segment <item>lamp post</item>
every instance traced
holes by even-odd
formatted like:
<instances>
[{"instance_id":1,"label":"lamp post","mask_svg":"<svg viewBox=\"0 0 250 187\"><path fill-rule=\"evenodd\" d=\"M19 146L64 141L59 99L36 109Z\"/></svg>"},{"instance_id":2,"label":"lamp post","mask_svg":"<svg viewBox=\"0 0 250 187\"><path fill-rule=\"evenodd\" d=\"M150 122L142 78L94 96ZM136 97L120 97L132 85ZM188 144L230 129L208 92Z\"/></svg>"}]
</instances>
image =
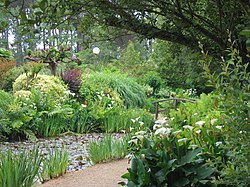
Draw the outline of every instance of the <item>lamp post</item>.
<instances>
[{"instance_id":1,"label":"lamp post","mask_svg":"<svg viewBox=\"0 0 250 187\"><path fill-rule=\"evenodd\" d=\"M95 65L95 69L96 71L96 66L98 62L97 60L97 56L100 52L100 48L96 47L93 48L93 53L95 54L96 60Z\"/></svg>"}]
</instances>

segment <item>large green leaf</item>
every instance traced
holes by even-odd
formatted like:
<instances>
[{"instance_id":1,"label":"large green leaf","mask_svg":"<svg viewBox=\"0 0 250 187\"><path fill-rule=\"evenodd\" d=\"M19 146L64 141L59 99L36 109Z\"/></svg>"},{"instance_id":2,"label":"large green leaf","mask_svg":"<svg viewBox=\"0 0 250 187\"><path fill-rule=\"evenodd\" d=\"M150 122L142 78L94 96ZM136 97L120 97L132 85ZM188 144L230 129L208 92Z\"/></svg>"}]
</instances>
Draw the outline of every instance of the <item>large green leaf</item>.
<instances>
[{"instance_id":1,"label":"large green leaf","mask_svg":"<svg viewBox=\"0 0 250 187\"><path fill-rule=\"evenodd\" d=\"M181 158L179 165L181 166L192 162L195 157L196 157L199 152L201 152L201 149L194 149L196 150L188 151L186 155L182 157Z\"/></svg>"},{"instance_id":2,"label":"large green leaf","mask_svg":"<svg viewBox=\"0 0 250 187\"><path fill-rule=\"evenodd\" d=\"M162 183L162 181L163 183L165 179L166 181L166 177L169 172L170 171L166 168L164 168L155 173L155 175L154 175L156 179L158 184Z\"/></svg>"},{"instance_id":3,"label":"large green leaf","mask_svg":"<svg viewBox=\"0 0 250 187\"><path fill-rule=\"evenodd\" d=\"M190 182L187 178L179 178L178 180L174 181L174 182L173 186L176 187L180 187L188 185Z\"/></svg>"},{"instance_id":4,"label":"large green leaf","mask_svg":"<svg viewBox=\"0 0 250 187\"><path fill-rule=\"evenodd\" d=\"M245 35L250 36L250 30L242 30L240 33L240 35Z\"/></svg>"},{"instance_id":5,"label":"large green leaf","mask_svg":"<svg viewBox=\"0 0 250 187\"><path fill-rule=\"evenodd\" d=\"M205 165L204 165L200 167L196 170L197 174L197 177L200 179L205 179L209 177L214 173L214 169L209 166Z\"/></svg>"}]
</instances>

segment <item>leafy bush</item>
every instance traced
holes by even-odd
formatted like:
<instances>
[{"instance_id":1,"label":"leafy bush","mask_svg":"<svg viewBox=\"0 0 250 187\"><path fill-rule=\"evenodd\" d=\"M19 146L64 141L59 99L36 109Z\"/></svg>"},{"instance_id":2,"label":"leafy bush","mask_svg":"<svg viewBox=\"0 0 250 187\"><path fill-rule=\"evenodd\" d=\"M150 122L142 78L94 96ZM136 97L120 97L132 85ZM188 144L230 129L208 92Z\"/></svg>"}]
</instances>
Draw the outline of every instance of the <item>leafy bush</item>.
<instances>
[{"instance_id":1,"label":"leafy bush","mask_svg":"<svg viewBox=\"0 0 250 187\"><path fill-rule=\"evenodd\" d=\"M22 67L15 67L11 69L4 74L6 75L2 77L2 82L0 86L3 90L8 91L12 91L13 89L12 84L13 86L13 83L20 75L24 73L24 71Z\"/></svg>"},{"instance_id":2,"label":"leafy bush","mask_svg":"<svg viewBox=\"0 0 250 187\"><path fill-rule=\"evenodd\" d=\"M158 92L161 87L163 83L163 82L160 76L157 72L151 71L147 73L144 76L144 83L149 85L149 86L153 88L153 93L151 94L155 95Z\"/></svg>"},{"instance_id":3,"label":"leafy bush","mask_svg":"<svg viewBox=\"0 0 250 187\"><path fill-rule=\"evenodd\" d=\"M91 115L90 111L88 110L86 105L82 104L81 104L75 100L71 100L70 104L74 111L70 120L70 130L77 133L83 133L96 132L99 127L98 124L95 123L95 119Z\"/></svg>"},{"instance_id":4,"label":"leafy bush","mask_svg":"<svg viewBox=\"0 0 250 187\"><path fill-rule=\"evenodd\" d=\"M70 121L74 111L69 105L64 105L62 106L58 106L49 111L42 111L47 113L46 114L41 116L41 118L38 122L37 120L37 131L38 135L47 137L56 136L62 133L67 131L70 125Z\"/></svg>"},{"instance_id":5,"label":"leafy bush","mask_svg":"<svg viewBox=\"0 0 250 187\"><path fill-rule=\"evenodd\" d=\"M173 187L190 186L211 186L212 177L214 176L214 169L207 164L205 160L207 157L206 153L200 148L194 147L189 139L182 136L180 131L176 131L163 121L163 123L154 125L154 132L149 134L145 131L136 132L129 142L130 144L130 153L132 153L131 160L132 158L131 168L128 169L128 173L124 174L122 177L128 179L127 186L169 186ZM120 183L124 185L126 183Z\"/></svg>"},{"instance_id":6,"label":"leafy bush","mask_svg":"<svg viewBox=\"0 0 250 187\"><path fill-rule=\"evenodd\" d=\"M22 74L16 79L13 85L13 92L16 92L20 90L30 90L33 88L39 90L44 96L52 101L56 102L57 101L62 101L68 98L68 92L66 87L62 81L57 77L53 76L43 75L38 74L36 77L29 77L25 74Z\"/></svg>"},{"instance_id":7,"label":"leafy bush","mask_svg":"<svg viewBox=\"0 0 250 187\"><path fill-rule=\"evenodd\" d=\"M6 137L10 132L11 131L8 125L7 125L5 120L7 119L8 113L8 109L10 104L13 103L14 99L13 95L9 93L5 92L1 90L0 91L0 140L3 139L7 138Z\"/></svg>"},{"instance_id":8,"label":"leafy bush","mask_svg":"<svg viewBox=\"0 0 250 187\"><path fill-rule=\"evenodd\" d=\"M95 73L88 75L86 75L83 79L82 88L81 86L80 92L81 96L88 102L98 99L97 93L103 92L103 93L107 95L108 93L117 103L120 100L124 101L124 105L127 107L141 107L145 104L146 96L142 87L132 79L120 74L114 73L107 73L103 72L101 73Z\"/></svg>"},{"instance_id":9,"label":"leafy bush","mask_svg":"<svg viewBox=\"0 0 250 187\"><path fill-rule=\"evenodd\" d=\"M250 156L249 158L250 152L249 146L250 122L250 102L249 104L250 98L250 74L247 70L247 64L243 65L242 60L236 50L231 49L229 55L230 55L230 59L221 63L222 71L219 75L213 75L210 70L209 67L205 66L206 75L209 79L209 83L215 88L215 93L221 101L218 106L223 113L223 118L221 118L221 122L228 128L228 133L223 134L227 140L224 145L224 149L228 156L228 161L224 164L222 169L220 170L221 178L215 181L216 184L223 184L227 186L235 186L244 187L250 185Z\"/></svg>"},{"instance_id":10,"label":"leafy bush","mask_svg":"<svg viewBox=\"0 0 250 187\"><path fill-rule=\"evenodd\" d=\"M81 85L81 70L75 69L68 69L70 70L66 70L61 76L61 77L64 82L69 88L69 90L73 93L78 93L79 90Z\"/></svg>"},{"instance_id":11,"label":"leafy bush","mask_svg":"<svg viewBox=\"0 0 250 187\"><path fill-rule=\"evenodd\" d=\"M13 59L14 57L13 53L11 51L4 48L0 48L0 60L2 58L9 59Z\"/></svg>"},{"instance_id":12,"label":"leafy bush","mask_svg":"<svg viewBox=\"0 0 250 187\"><path fill-rule=\"evenodd\" d=\"M114 107L108 111L104 117L104 130L107 132L120 132L124 131L126 132L130 132L131 128L137 130L151 128L151 125L153 121L153 117L152 114L142 109L127 109L116 107Z\"/></svg>"},{"instance_id":13,"label":"leafy bush","mask_svg":"<svg viewBox=\"0 0 250 187\"><path fill-rule=\"evenodd\" d=\"M197 122L200 121L204 121L209 125L211 120L214 119L220 119L221 117L221 112L219 108L218 107L219 102L218 98L214 95L210 94L206 95L207 94L202 94L201 96L200 94L200 99L198 99L193 103L188 102L184 103L181 103L177 110L178 111L172 110L171 110L169 115L173 120L169 122L177 126L177 127L181 127L185 125L193 125Z\"/></svg>"},{"instance_id":14,"label":"leafy bush","mask_svg":"<svg viewBox=\"0 0 250 187\"><path fill-rule=\"evenodd\" d=\"M5 77L7 72L16 66L16 62L12 59L8 59L0 57L0 88L4 87L3 86L3 81Z\"/></svg>"}]
</instances>

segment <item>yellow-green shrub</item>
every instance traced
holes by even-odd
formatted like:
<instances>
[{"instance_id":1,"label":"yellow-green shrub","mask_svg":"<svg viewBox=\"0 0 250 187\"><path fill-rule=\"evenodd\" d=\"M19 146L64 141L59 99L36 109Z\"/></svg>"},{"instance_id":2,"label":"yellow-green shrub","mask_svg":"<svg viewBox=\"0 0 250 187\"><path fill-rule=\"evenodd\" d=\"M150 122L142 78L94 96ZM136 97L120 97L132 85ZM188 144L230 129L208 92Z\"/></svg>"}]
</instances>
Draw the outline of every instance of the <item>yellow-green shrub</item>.
<instances>
[{"instance_id":1,"label":"yellow-green shrub","mask_svg":"<svg viewBox=\"0 0 250 187\"><path fill-rule=\"evenodd\" d=\"M53 99L55 101L61 101L67 98L69 93L67 88L64 84L58 77L46 75L42 75L38 74L36 77L32 78L26 76L26 74L22 74L17 78L13 84L13 92L16 93L17 91L24 90L31 90L32 88L38 90L45 96L49 99Z\"/></svg>"}]
</instances>

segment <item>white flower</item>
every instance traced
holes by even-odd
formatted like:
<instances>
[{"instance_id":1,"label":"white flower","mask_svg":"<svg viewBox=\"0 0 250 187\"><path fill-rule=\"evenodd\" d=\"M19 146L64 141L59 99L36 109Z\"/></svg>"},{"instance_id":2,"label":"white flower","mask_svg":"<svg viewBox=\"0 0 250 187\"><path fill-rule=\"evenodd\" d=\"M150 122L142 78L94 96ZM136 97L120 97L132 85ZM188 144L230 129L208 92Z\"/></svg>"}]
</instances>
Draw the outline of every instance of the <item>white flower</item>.
<instances>
[{"instance_id":1,"label":"white flower","mask_svg":"<svg viewBox=\"0 0 250 187\"><path fill-rule=\"evenodd\" d=\"M183 131L181 130L179 130L172 133L175 135L176 135L180 133L181 132Z\"/></svg>"},{"instance_id":2,"label":"white flower","mask_svg":"<svg viewBox=\"0 0 250 187\"><path fill-rule=\"evenodd\" d=\"M144 122L140 121L139 122L140 126L144 125Z\"/></svg>"},{"instance_id":3,"label":"white flower","mask_svg":"<svg viewBox=\"0 0 250 187\"><path fill-rule=\"evenodd\" d=\"M201 132L201 130L196 130L195 132L196 134L200 134Z\"/></svg>"},{"instance_id":4,"label":"white flower","mask_svg":"<svg viewBox=\"0 0 250 187\"><path fill-rule=\"evenodd\" d=\"M154 130L158 129L162 127L162 125L156 124L153 126L153 130Z\"/></svg>"},{"instance_id":5,"label":"white flower","mask_svg":"<svg viewBox=\"0 0 250 187\"><path fill-rule=\"evenodd\" d=\"M198 145L194 144L193 144L189 146L193 149L194 149L198 147Z\"/></svg>"},{"instance_id":6,"label":"white flower","mask_svg":"<svg viewBox=\"0 0 250 187\"><path fill-rule=\"evenodd\" d=\"M140 135L136 135L132 137L132 139L136 139L143 140L144 138L144 136L139 134Z\"/></svg>"},{"instance_id":7,"label":"white flower","mask_svg":"<svg viewBox=\"0 0 250 187\"><path fill-rule=\"evenodd\" d=\"M132 143L136 144L137 146L138 140L139 139L133 139L128 141L129 144Z\"/></svg>"},{"instance_id":8,"label":"white flower","mask_svg":"<svg viewBox=\"0 0 250 187\"><path fill-rule=\"evenodd\" d=\"M142 135L146 134L146 131L139 131L134 134L136 135Z\"/></svg>"},{"instance_id":9,"label":"white flower","mask_svg":"<svg viewBox=\"0 0 250 187\"><path fill-rule=\"evenodd\" d=\"M216 128L220 130L224 127L222 126L217 125Z\"/></svg>"},{"instance_id":10,"label":"white flower","mask_svg":"<svg viewBox=\"0 0 250 187\"><path fill-rule=\"evenodd\" d=\"M213 119L210 121L211 125L215 125L214 124L217 120L218 119Z\"/></svg>"},{"instance_id":11,"label":"white flower","mask_svg":"<svg viewBox=\"0 0 250 187\"><path fill-rule=\"evenodd\" d=\"M194 127L193 127L189 125L184 125L183 128L186 129L190 129L188 130L192 131Z\"/></svg>"},{"instance_id":12,"label":"white flower","mask_svg":"<svg viewBox=\"0 0 250 187\"><path fill-rule=\"evenodd\" d=\"M98 100L102 100L102 96L98 95L96 96L100 99Z\"/></svg>"},{"instance_id":13,"label":"white flower","mask_svg":"<svg viewBox=\"0 0 250 187\"><path fill-rule=\"evenodd\" d=\"M71 93L70 90L68 90L64 91L65 94L69 95Z\"/></svg>"},{"instance_id":14,"label":"white flower","mask_svg":"<svg viewBox=\"0 0 250 187\"><path fill-rule=\"evenodd\" d=\"M205 123L205 121L199 121L194 124L198 125L201 129L202 127Z\"/></svg>"},{"instance_id":15,"label":"white flower","mask_svg":"<svg viewBox=\"0 0 250 187\"><path fill-rule=\"evenodd\" d=\"M75 93L71 92L68 93L68 94L74 97L75 95Z\"/></svg>"},{"instance_id":16,"label":"white flower","mask_svg":"<svg viewBox=\"0 0 250 187\"><path fill-rule=\"evenodd\" d=\"M121 130L121 132L125 134L127 132L125 130Z\"/></svg>"},{"instance_id":17,"label":"white flower","mask_svg":"<svg viewBox=\"0 0 250 187\"><path fill-rule=\"evenodd\" d=\"M216 142L215 144L217 147L223 143L221 142Z\"/></svg>"},{"instance_id":18,"label":"white flower","mask_svg":"<svg viewBox=\"0 0 250 187\"><path fill-rule=\"evenodd\" d=\"M193 116L199 115L198 114L198 113L194 113Z\"/></svg>"},{"instance_id":19,"label":"white flower","mask_svg":"<svg viewBox=\"0 0 250 187\"><path fill-rule=\"evenodd\" d=\"M161 135L166 134L170 134L172 129L173 128L167 128L161 127L163 128L160 128L155 131L155 135L159 134L163 134Z\"/></svg>"},{"instance_id":20,"label":"white flower","mask_svg":"<svg viewBox=\"0 0 250 187\"><path fill-rule=\"evenodd\" d=\"M136 121L135 119L131 119L131 120L134 124Z\"/></svg>"},{"instance_id":21,"label":"white flower","mask_svg":"<svg viewBox=\"0 0 250 187\"><path fill-rule=\"evenodd\" d=\"M174 117L170 118L171 121L175 120L174 119Z\"/></svg>"},{"instance_id":22,"label":"white flower","mask_svg":"<svg viewBox=\"0 0 250 187\"><path fill-rule=\"evenodd\" d=\"M155 124L157 124L163 125L164 124L168 125L168 122L165 118L161 120L157 120L156 119Z\"/></svg>"},{"instance_id":23,"label":"white flower","mask_svg":"<svg viewBox=\"0 0 250 187\"><path fill-rule=\"evenodd\" d=\"M88 105L82 104L80 105L84 108L88 107L86 106Z\"/></svg>"},{"instance_id":24,"label":"white flower","mask_svg":"<svg viewBox=\"0 0 250 187\"><path fill-rule=\"evenodd\" d=\"M186 143L188 139L186 138L181 138L183 139L179 139L178 142L180 142L184 141L184 143Z\"/></svg>"},{"instance_id":25,"label":"white flower","mask_svg":"<svg viewBox=\"0 0 250 187\"><path fill-rule=\"evenodd\" d=\"M130 127L129 130L131 133L134 128Z\"/></svg>"},{"instance_id":26,"label":"white flower","mask_svg":"<svg viewBox=\"0 0 250 187\"><path fill-rule=\"evenodd\" d=\"M141 118L139 117L135 119L137 121Z\"/></svg>"}]
</instances>

